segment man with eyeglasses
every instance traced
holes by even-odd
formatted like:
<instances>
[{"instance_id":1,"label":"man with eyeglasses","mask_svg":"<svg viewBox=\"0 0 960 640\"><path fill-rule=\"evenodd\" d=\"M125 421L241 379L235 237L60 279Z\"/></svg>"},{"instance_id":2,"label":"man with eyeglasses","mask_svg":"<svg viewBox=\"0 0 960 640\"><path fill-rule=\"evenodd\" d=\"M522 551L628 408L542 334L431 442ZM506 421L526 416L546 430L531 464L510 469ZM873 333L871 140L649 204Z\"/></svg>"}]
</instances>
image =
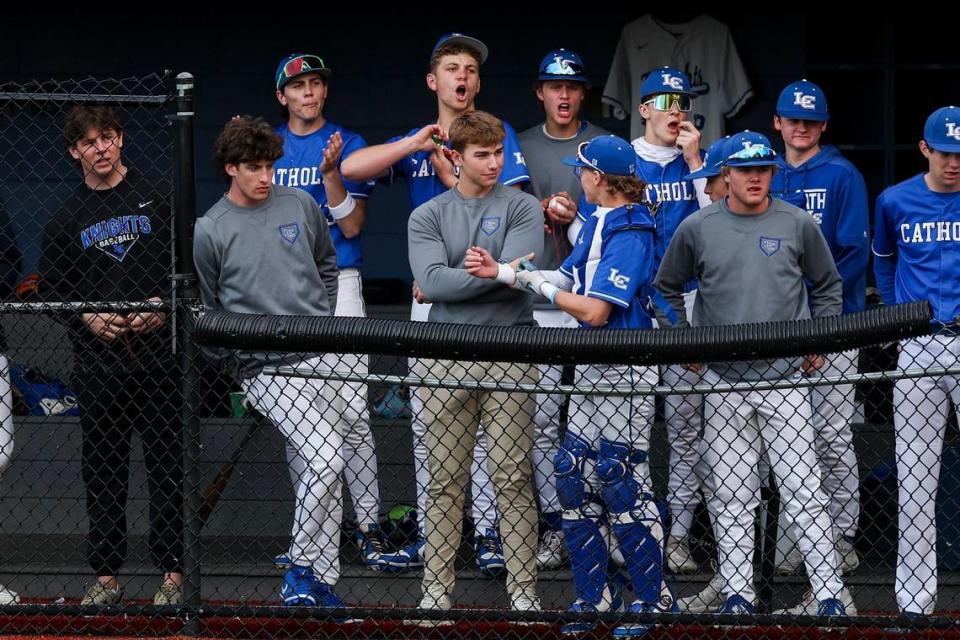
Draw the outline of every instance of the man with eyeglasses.
<instances>
[{"instance_id":1,"label":"man with eyeglasses","mask_svg":"<svg viewBox=\"0 0 960 640\"><path fill-rule=\"evenodd\" d=\"M865 309L866 272L869 259L869 210L865 183L860 172L831 145L820 145L821 136L826 130L829 117L826 97L819 86L805 79L788 84L779 95L773 125L783 138L785 151L778 159L778 170L771 185L773 195L807 211L818 224L826 239L843 282L843 313L859 312ZM835 529L836 545L844 573L852 572L860 563L853 545L859 517L859 476L850 423L854 407L854 385L845 384L813 388L811 393L817 455ZM831 355L823 373L830 378L856 374L858 352L854 350ZM778 566L778 573L791 574L802 565L802 559L794 547ZM810 612L801 607L790 611L797 614Z\"/></svg>"},{"instance_id":2,"label":"man with eyeglasses","mask_svg":"<svg viewBox=\"0 0 960 640\"><path fill-rule=\"evenodd\" d=\"M150 502L149 535L150 558L164 576L152 602L157 605L182 605L183 512L182 427L176 410L177 384L175 359L171 356L172 326L167 314L161 311L64 314L75 354L74 382L77 392L82 436L81 465L89 523L87 557L96 577L81 600L81 605L120 605L124 591L118 579L128 551L127 508L132 435L136 431L141 439ZM65 149L81 170L83 181L46 226L40 265L43 298L52 301L119 302L160 301L170 295L170 220L169 191L164 183L129 166L123 157L130 144L117 114L109 106L79 105L71 109L64 126Z\"/></svg>"},{"instance_id":3,"label":"man with eyeglasses","mask_svg":"<svg viewBox=\"0 0 960 640\"><path fill-rule=\"evenodd\" d=\"M375 182L352 182L343 180L338 169L342 160L367 145L361 136L327 120L323 113L327 98L331 71L318 55L296 53L281 59L275 75L276 96L288 120L276 130L283 140L283 156L274 163L273 183L302 189L312 196L323 212L336 250L339 273L335 317L365 317L360 270L362 264L361 231L366 219L366 204ZM359 383L334 383L345 405L344 414L335 417L344 436L345 477L357 517L356 541L365 565L375 571L389 568L391 557L378 523L380 508L377 461L367 405L367 386ZM367 357L354 354L338 354L337 368L348 375L367 373ZM287 450L294 486L298 485L303 474L304 463L293 451Z\"/></svg>"},{"instance_id":4,"label":"man with eyeglasses","mask_svg":"<svg viewBox=\"0 0 960 640\"><path fill-rule=\"evenodd\" d=\"M544 252L535 259L541 269L556 270L571 252L573 238L568 238L568 231L576 215L576 205L582 190L579 181L562 162L563 158L576 155L579 145L609 132L580 118L580 114L589 86L582 58L576 53L562 48L549 52L541 61L534 91L544 110L545 121L518 135L531 179L530 190L541 202L545 219ZM539 568L556 569L565 562L566 553L561 525L561 508L558 500L553 471L553 460L558 447L561 405L565 397L554 394L538 394L535 420L535 439L532 459L540 507L543 532L538 546L537 559ZM575 328L578 324L574 318L543 298L534 302L534 318L539 326ZM551 386L561 383L563 367L539 364L541 384Z\"/></svg>"},{"instance_id":5,"label":"man with eyeglasses","mask_svg":"<svg viewBox=\"0 0 960 640\"><path fill-rule=\"evenodd\" d=\"M631 142L638 156L637 175L647 184L646 199L657 222L655 255L658 266L680 222L710 202L704 191L706 180L693 180L689 175L703 166L699 132L689 120L694 94L686 74L675 68L663 67L651 71L641 86L641 103L638 108L645 123L644 136ZM687 539L693 520L700 483L695 472L699 456L697 449L702 420L700 396L667 396L665 400L665 417L671 450L668 501L672 518L671 530L666 543L667 568L678 574L697 572L698 567L690 552ZM662 382L670 387L698 382L698 377L676 365L662 367ZM688 309L692 308L696 284L692 282L687 287L686 302Z\"/></svg>"},{"instance_id":6,"label":"man with eyeglasses","mask_svg":"<svg viewBox=\"0 0 960 640\"><path fill-rule=\"evenodd\" d=\"M729 190L726 197L704 208L680 224L656 275L655 284L677 313L680 326L711 326L800 319L838 315L841 311L842 284L827 245L814 220L803 211L769 195L777 157L765 135L745 131L731 138L722 174ZM759 458L765 448L787 512L800 533L800 543L817 603L817 616L855 615L853 600L841 579L831 533L831 523L814 452L809 391L801 386L782 389L708 394L705 400L704 442L715 491L716 529L724 598L719 614L752 614L755 609L753 580L754 518L759 502ZM796 380L823 367L823 357L814 355L800 358L686 365L702 373L708 385L749 382L766 383L782 380ZM683 301L684 285L695 277L699 286L691 321L687 323Z\"/></svg>"},{"instance_id":7,"label":"man with eyeglasses","mask_svg":"<svg viewBox=\"0 0 960 640\"><path fill-rule=\"evenodd\" d=\"M960 354L960 281L957 277L957 249L960 244L960 108L951 106L935 110L927 119L919 148L927 162L927 171L887 189L876 199L873 247L875 279L886 304L928 300L935 312L930 335L901 342L898 369L955 368ZM908 619L932 614L937 601L937 538L936 505L941 459L951 401L955 409L960 407L960 380L954 375L896 380L893 397L899 508L898 525L899 533L895 591L898 608Z\"/></svg>"}]
</instances>

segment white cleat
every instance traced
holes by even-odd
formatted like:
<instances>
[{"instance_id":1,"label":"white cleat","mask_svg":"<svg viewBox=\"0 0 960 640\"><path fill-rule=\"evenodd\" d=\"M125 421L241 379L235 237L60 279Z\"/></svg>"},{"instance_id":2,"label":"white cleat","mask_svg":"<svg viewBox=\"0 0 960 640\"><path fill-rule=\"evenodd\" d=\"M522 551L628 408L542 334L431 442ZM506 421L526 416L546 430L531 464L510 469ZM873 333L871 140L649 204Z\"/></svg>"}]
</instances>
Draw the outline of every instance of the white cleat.
<instances>
[{"instance_id":1,"label":"white cleat","mask_svg":"<svg viewBox=\"0 0 960 640\"><path fill-rule=\"evenodd\" d=\"M724 604L725 599L723 593L725 582L722 576L717 572L706 587L697 594L683 598L678 601L679 608L683 612L698 613L711 612L715 611Z\"/></svg>"},{"instance_id":2,"label":"white cleat","mask_svg":"<svg viewBox=\"0 0 960 640\"><path fill-rule=\"evenodd\" d=\"M690 551L687 541L684 539L679 540L669 536L666 545L666 552L667 566L671 573L676 574L692 574L698 572L699 568Z\"/></svg>"},{"instance_id":3,"label":"white cleat","mask_svg":"<svg viewBox=\"0 0 960 640\"><path fill-rule=\"evenodd\" d=\"M567 550L565 545L563 532L559 530L548 530L543 535L538 546L536 558L538 568L550 570L560 568L567 562Z\"/></svg>"},{"instance_id":4,"label":"white cleat","mask_svg":"<svg viewBox=\"0 0 960 640\"><path fill-rule=\"evenodd\" d=\"M781 561L777 566L775 570L776 575L783 576L789 576L796 575L804 565L804 560L798 546L794 545L791 550Z\"/></svg>"},{"instance_id":5,"label":"white cleat","mask_svg":"<svg viewBox=\"0 0 960 640\"><path fill-rule=\"evenodd\" d=\"M794 616L805 615L814 616L818 615L819 603L811 591L806 591L803 596L800 603L791 608L772 611L774 615L790 615ZM843 588L837 599L842 603L848 616L857 616L857 610L851 593L847 588Z\"/></svg>"},{"instance_id":6,"label":"white cleat","mask_svg":"<svg viewBox=\"0 0 960 640\"><path fill-rule=\"evenodd\" d=\"M846 575L855 571L860 566L860 560L856 550L851 542L844 537L840 537L836 546L836 550L842 574Z\"/></svg>"}]
</instances>

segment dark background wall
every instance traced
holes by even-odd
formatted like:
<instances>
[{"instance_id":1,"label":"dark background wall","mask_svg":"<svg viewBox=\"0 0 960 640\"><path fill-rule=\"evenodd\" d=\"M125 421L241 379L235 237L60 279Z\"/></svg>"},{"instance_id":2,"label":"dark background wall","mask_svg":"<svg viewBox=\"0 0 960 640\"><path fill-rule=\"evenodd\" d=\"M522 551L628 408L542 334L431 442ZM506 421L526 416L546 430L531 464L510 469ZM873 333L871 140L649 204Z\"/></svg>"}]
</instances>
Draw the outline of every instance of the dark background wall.
<instances>
[{"instance_id":1,"label":"dark background wall","mask_svg":"<svg viewBox=\"0 0 960 640\"><path fill-rule=\"evenodd\" d=\"M79 10L43 14L24 10L7 14L0 30L0 81L90 76L121 77L169 69L194 73L197 83L198 209L203 212L224 191L209 162L211 145L222 124L235 113L255 114L280 122L271 79L280 56L297 50L319 53L334 71L326 113L330 120L359 131L372 144L429 122L435 117L435 99L423 82L429 53L440 33L463 31L479 37L491 47L490 60L484 65L478 106L510 121L518 131L538 123L542 112L530 88L538 62L549 49L562 46L582 53L595 88L586 116L618 134L628 135L627 123L600 117L599 98L622 26L645 13L638 8L611 7L600 11L579 10L573 15L548 6L471 5L471 11L441 14L428 9L322 10L283 3L264 9L199 9L161 14ZM927 24L926 17L859 15L849 21L833 17L829 21L785 11L759 12L752 6L721 8L709 13L730 26L756 95L728 125L728 130L749 128L770 133L770 118L778 91L788 82L803 75L824 85L833 115L826 141L839 143L864 173L873 196L893 178L900 179L922 168L916 148L925 114L949 102L960 102L958 55L947 25ZM364 237L366 279L409 279L404 231L409 208L404 184L376 189ZM31 270L37 231L45 223L52 194L41 209L16 220ZM655 11L657 18L675 22L695 17L697 10ZM66 184L75 184L69 163L62 164Z\"/></svg>"}]
</instances>

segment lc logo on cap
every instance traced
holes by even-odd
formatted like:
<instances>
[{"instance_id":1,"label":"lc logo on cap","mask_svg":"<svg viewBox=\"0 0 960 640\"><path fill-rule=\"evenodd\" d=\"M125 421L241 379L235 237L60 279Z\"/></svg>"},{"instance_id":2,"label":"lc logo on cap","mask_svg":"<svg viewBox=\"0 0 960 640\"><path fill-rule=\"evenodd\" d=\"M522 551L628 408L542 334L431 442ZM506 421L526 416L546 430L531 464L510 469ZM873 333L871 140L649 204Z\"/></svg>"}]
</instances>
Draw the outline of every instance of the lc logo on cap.
<instances>
[{"instance_id":1,"label":"lc logo on cap","mask_svg":"<svg viewBox=\"0 0 960 640\"><path fill-rule=\"evenodd\" d=\"M794 92L794 104L804 109L809 109L811 110L816 109L816 96L811 94L805 94L800 91Z\"/></svg>"},{"instance_id":2,"label":"lc logo on cap","mask_svg":"<svg viewBox=\"0 0 960 640\"><path fill-rule=\"evenodd\" d=\"M806 80L801 80L788 85L782 91L777 102L776 115L783 118L790 118L813 121L825 121L829 119L828 108L825 95L819 86Z\"/></svg>"},{"instance_id":3,"label":"lc logo on cap","mask_svg":"<svg viewBox=\"0 0 960 640\"><path fill-rule=\"evenodd\" d=\"M929 116L924 127L924 140L931 149L947 153L960 153L960 107L949 106L938 109Z\"/></svg>"},{"instance_id":4,"label":"lc logo on cap","mask_svg":"<svg viewBox=\"0 0 960 640\"><path fill-rule=\"evenodd\" d=\"M691 89L689 77L681 70L671 67L661 67L650 72L641 85L640 92L641 99L644 101L651 96L664 93L678 93L695 97L694 93Z\"/></svg>"},{"instance_id":5,"label":"lc logo on cap","mask_svg":"<svg viewBox=\"0 0 960 640\"><path fill-rule=\"evenodd\" d=\"M671 88L671 89L679 91L683 89L683 81L681 78L667 74L663 74L663 85Z\"/></svg>"}]
</instances>

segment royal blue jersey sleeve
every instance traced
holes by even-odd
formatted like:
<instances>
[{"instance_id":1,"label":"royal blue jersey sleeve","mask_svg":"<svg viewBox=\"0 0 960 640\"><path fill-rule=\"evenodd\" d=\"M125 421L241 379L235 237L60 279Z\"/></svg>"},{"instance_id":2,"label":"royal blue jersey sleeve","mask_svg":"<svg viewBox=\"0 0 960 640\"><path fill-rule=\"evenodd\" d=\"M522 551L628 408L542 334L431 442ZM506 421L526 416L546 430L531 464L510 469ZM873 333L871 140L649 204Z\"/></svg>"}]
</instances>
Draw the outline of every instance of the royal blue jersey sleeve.
<instances>
[{"instance_id":1,"label":"royal blue jersey sleeve","mask_svg":"<svg viewBox=\"0 0 960 640\"><path fill-rule=\"evenodd\" d=\"M890 213L887 208L883 192L877 199L875 211L875 220L873 246L874 258L874 271L877 287L885 303L893 305L896 301L895 289L896 253L897 249L893 226L894 221L889 219Z\"/></svg>"},{"instance_id":2,"label":"royal blue jersey sleeve","mask_svg":"<svg viewBox=\"0 0 960 640\"><path fill-rule=\"evenodd\" d=\"M652 281L654 235L652 230L622 229L611 234L604 241L600 259L597 265L591 288L586 295L606 301L623 308L629 307L639 291Z\"/></svg>"},{"instance_id":3,"label":"royal blue jersey sleeve","mask_svg":"<svg viewBox=\"0 0 960 640\"><path fill-rule=\"evenodd\" d=\"M500 181L503 185L520 185L530 181L530 177L517 135L513 128L508 123L503 122L506 135L504 141L504 166Z\"/></svg>"},{"instance_id":4,"label":"royal blue jersey sleeve","mask_svg":"<svg viewBox=\"0 0 960 640\"><path fill-rule=\"evenodd\" d=\"M834 257L836 266L843 283L843 309L845 313L862 311L865 306L866 271L868 266L870 249L869 240L869 208L865 182L858 171L851 171L847 180L840 181L839 190L839 214L836 224L834 244Z\"/></svg>"},{"instance_id":5,"label":"royal blue jersey sleeve","mask_svg":"<svg viewBox=\"0 0 960 640\"><path fill-rule=\"evenodd\" d=\"M888 209L884 191L877 199L875 208L873 250L874 254L878 256L891 256L895 254L897 250L896 236L893 227L895 220L890 219L890 212Z\"/></svg>"}]
</instances>

